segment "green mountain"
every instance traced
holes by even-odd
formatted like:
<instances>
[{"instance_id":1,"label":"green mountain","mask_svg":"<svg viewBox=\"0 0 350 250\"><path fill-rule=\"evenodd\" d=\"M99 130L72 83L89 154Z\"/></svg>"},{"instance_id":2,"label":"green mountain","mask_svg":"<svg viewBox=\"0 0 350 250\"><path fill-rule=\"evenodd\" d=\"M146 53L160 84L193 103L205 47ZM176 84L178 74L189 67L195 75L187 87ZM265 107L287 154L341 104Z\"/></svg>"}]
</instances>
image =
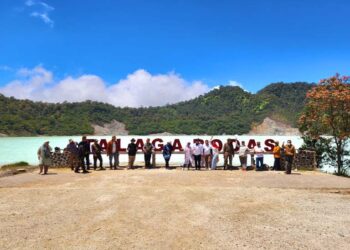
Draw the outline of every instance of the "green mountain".
<instances>
[{"instance_id":1,"label":"green mountain","mask_svg":"<svg viewBox=\"0 0 350 250\"><path fill-rule=\"evenodd\" d=\"M0 133L13 136L36 135L66 135L93 134L94 130L90 124L97 124L101 125L116 120L126 124L126 129L132 134L146 135L145 134L168 132L179 134L241 134L249 132L253 125L262 122L265 117L271 117L295 126L299 114L304 106L306 93L313 85L307 83L300 82L296 83L277 83L271 84L255 94L246 92L238 87L222 86L194 99L170 105L160 107L138 108L121 108L103 103L88 101L77 103L66 103L55 104L10 98L0 95Z\"/></svg>"}]
</instances>

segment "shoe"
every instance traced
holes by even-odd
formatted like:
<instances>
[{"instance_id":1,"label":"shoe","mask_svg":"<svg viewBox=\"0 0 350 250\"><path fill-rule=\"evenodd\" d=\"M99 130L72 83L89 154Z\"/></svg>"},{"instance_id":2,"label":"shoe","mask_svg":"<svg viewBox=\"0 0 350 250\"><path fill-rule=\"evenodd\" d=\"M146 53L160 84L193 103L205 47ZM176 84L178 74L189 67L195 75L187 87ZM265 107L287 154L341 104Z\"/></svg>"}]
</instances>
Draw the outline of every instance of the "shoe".
<instances>
[{"instance_id":1,"label":"shoe","mask_svg":"<svg viewBox=\"0 0 350 250\"><path fill-rule=\"evenodd\" d=\"M83 171L82 173L86 174L87 173L91 173L88 171Z\"/></svg>"},{"instance_id":2,"label":"shoe","mask_svg":"<svg viewBox=\"0 0 350 250\"><path fill-rule=\"evenodd\" d=\"M101 170L106 170L106 169L102 167L102 168L99 169Z\"/></svg>"}]
</instances>

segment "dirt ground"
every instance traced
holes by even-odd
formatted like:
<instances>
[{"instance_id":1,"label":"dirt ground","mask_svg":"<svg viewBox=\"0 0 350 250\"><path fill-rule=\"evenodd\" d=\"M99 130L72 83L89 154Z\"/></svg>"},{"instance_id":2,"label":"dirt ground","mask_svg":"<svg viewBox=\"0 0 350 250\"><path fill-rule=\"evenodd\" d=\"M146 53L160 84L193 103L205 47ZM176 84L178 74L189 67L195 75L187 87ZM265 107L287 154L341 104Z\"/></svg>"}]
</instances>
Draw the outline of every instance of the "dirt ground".
<instances>
[{"instance_id":1,"label":"dirt ground","mask_svg":"<svg viewBox=\"0 0 350 250\"><path fill-rule=\"evenodd\" d=\"M73 173L69 170L52 169L49 176L40 176L36 172L0 178L0 249L350 249L350 178L338 177L317 172L302 172L287 176L281 172L201 171L166 170L162 169L144 170L97 171L86 175Z\"/></svg>"}]
</instances>

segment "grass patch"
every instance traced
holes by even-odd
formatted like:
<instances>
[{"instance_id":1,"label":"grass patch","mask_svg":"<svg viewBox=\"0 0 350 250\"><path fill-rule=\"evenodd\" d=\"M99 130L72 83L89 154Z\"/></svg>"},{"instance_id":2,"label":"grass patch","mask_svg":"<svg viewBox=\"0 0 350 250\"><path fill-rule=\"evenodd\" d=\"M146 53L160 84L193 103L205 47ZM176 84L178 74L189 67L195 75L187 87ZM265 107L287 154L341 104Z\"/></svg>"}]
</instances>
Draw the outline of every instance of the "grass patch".
<instances>
[{"instance_id":1,"label":"grass patch","mask_svg":"<svg viewBox=\"0 0 350 250\"><path fill-rule=\"evenodd\" d=\"M14 163L11 164L7 164L2 166L1 167L0 169L3 170L8 170L15 169L20 167L24 168L22 167L28 167L29 165L29 163L22 161Z\"/></svg>"}]
</instances>

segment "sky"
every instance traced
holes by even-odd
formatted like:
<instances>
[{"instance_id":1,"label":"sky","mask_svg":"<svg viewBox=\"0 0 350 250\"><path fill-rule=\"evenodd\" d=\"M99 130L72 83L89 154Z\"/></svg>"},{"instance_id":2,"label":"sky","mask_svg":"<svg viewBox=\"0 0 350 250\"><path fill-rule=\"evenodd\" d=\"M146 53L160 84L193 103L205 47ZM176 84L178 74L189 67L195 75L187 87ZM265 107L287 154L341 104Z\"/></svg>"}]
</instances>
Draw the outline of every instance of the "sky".
<instances>
[{"instance_id":1,"label":"sky","mask_svg":"<svg viewBox=\"0 0 350 250\"><path fill-rule=\"evenodd\" d=\"M237 85L253 94L272 82L293 82L298 81L315 82L335 74L350 75L350 0L170 0L69 0L0 0L0 93L18 98L52 102L94 100L107 102L117 106L156 106L190 99L207 92L219 85Z\"/></svg>"}]
</instances>

